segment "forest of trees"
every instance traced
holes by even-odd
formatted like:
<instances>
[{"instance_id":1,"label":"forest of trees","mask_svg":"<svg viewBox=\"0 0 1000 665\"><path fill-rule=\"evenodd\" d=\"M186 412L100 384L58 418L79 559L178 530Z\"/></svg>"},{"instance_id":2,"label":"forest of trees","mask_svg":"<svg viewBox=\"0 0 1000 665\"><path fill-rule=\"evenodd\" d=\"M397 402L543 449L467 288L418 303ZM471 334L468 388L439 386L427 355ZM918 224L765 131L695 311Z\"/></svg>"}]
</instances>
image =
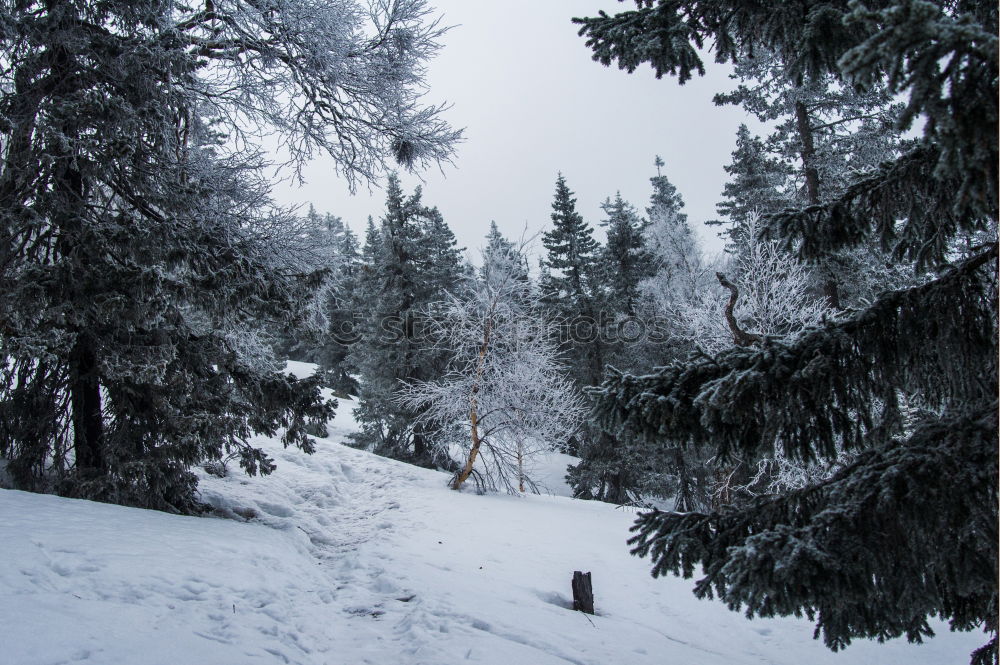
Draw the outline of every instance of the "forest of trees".
<instances>
[{"instance_id":1,"label":"forest of trees","mask_svg":"<svg viewBox=\"0 0 1000 665\"><path fill-rule=\"evenodd\" d=\"M997 7L987 2L895 0L748 3L637 0L632 10L575 20L596 61L632 72L643 63L682 82L705 72L704 45L732 67L733 85L714 98L760 119L766 136L740 125L714 220L704 220L726 240L722 256L708 256L669 176L681 158L650 155L648 200L632 201L607 191L599 220L585 219L568 178L556 172L544 233L512 239L484 223L481 253L471 259L420 187L407 193L394 169L414 170L448 159L460 135L420 99L423 68L442 35L423 0L387 2L368 25L352 2L325 5L216 0L200 8L157 2L47 0L0 9L0 229L0 454L4 476L17 488L185 513L201 511L193 467L236 459L247 473L270 473L275 464L247 440L262 432L309 451L337 404L321 397L320 386L356 400L353 446L451 474L451 487L516 493L534 490L531 457L548 449L574 455L566 477L576 497L644 507L629 543L660 574L701 575L694 590L753 616L806 615L835 651L856 638L926 637L935 615L957 630L985 629L993 640L971 656L975 664L997 663L997 162ZM348 181L385 184L385 208L356 235L347 221L327 212L286 210L272 204L258 137L264 132L284 137L293 166L324 150ZM317 363L318 375L299 381L283 372L285 358Z\"/></svg>"}]
</instances>

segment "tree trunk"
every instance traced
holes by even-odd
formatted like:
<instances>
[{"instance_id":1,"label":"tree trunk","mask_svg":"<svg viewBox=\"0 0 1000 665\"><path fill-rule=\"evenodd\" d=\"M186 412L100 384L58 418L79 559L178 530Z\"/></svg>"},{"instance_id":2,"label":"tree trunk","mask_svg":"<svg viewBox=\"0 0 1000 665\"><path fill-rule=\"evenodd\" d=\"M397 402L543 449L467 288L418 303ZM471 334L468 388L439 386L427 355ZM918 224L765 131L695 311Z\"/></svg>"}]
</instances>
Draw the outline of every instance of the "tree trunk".
<instances>
[{"instance_id":1,"label":"tree trunk","mask_svg":"<svg viewBox=\"0 0 1000 665\"><path fill-rule=\"evenodd\" d=\"M92 342L88 334L81 334L74 347L71 357L70 392L73 428L73 438L77 471L87 469L102 472L105 467L103 448L103 423L100 384L97 369L97 361Z\"/></svg>"},{"instance_id":2,"label":"tree trunk","mask_svg":"<svg viewBox=\"0 0 1000 665\"><path fill-rule=\"evenodd\" d=\"M675 497L674 510L678 512L692 512L695 508L695 498L692 491L692 486L693 482L691 476L690 471L686 462L683 449L679 447L672 448L673 465L678 479L678 486L677 493Z\"/></svg>"},{"instance_id":3,"label":"tree trunk","mask_svg":"<svg viewBox=\"0 0 1000 665\"><path fill-rule=\"evenodd\" d=\"M413 440L413 452L414 460L420 463L424 462L427 452L426 444L424 438L421 434L414 432L412 442Z\"/></svg>"},{"instance_id":4,"label":"tree trunk","mask_svg":"<svg viewBox=\"0 0 1000 665\"><path fill-rule=\"evenodd\" d=\"M734 309L739 297L739 291L737 287L727 279L724 274L717 272L716 275L719 282L722 286L730 291L730 298L725 309L725 317L733 338L735 344L739 346L744 347L763 344L764 340L762 336L744 331L739 325L735 317Z\"/></svg>"},{"instance_id":5,"label":"tree trunk","mask_svg":"<svg viewBox=\"0 0 1000 665\"><path fill-rule=\"evenodd\" d=\"M477 396L482 380L485 365L486 355L490 345L492 329L492 319L488 316L485 322L482 342L479 350L476 373L476 381L473 386L470 397L470 435L472 443L467 461L461 472L455 478L452 484L452 490L458 490L471 474L482 443L479 434L478 404Z\"/></svg>"},{"instance_id":6,"label":"tree trunk","mask_svg":"<svg viewBox=\"0 0 1000 665\"><path fill-rule=\"evenodd\" d=\"M801 154L805 177L807 201L808 205L815 205L820 203L820 182L818 170L815 165L816 159L815 145L813 131L809 117L808 110L803 102L799 101L795 103L796 127L800 138ZM827 261L822 261L819 266L824 278L823 291L830 307L839 310L841 306L838 281Z\"/></svg>"},{"instance_id":7,"label":"tree trunk","mask_svg":"<svg viewBox=\"0 0 1000 665\"><path fill-rule=\"evenodd\" d=\"M412 432L413 460L416 464L430 466L431 458L427 441L422 423L418 422L414 427Z\"/></svg>"},{"instance_id":8,"label":"tree trunk","mask_svg":"<svg viewBox=\"0 0 1000 665\"><path fill-rule=\"evenodd\" d=\"M807 204L814 205L820 203L820 186L818 170L815 165L816 157L814 139L807 108L803 102L797 101L795 105L796 125L800 140L800 152L803 165L806 184Z\"/></svg>"},{"instance_id":9,"label":"tree trunk","mask_svg":"<svg viewBox=\"0 0 1000 665\"><path fill-rule=\"evenodd\" d=\"M478 431L478 419L475 405L473 405L470 415L472 445L466 463L461 471L455 478L452 484L452 490L459 490L461 486L468 478L471 474L482 443Z\"/></svg>"},{"instance_id":10,"label":"tree trunk","mask_svg":"<svg viewBox=\"0 0 1000 665\"><path fill-rule=\"evenodd\" d=\"M85 235L85 222L81 212L87 207L88 187L69 146L76 143L79 132L75 119L69 118L62 123L61 129L67 138L67 143L57 155L53 181L58 207L53 217L59 228L56 238L56 250L66 260L71 261L72 275L62 286L78 307L86 307L88 282L92 270L91 255L86 251L81 251L80 243ZM76 331L76 339L68 358L69 368L68 385L73 433L73 446L77 471L105 472L106 462L103 449L103 418L96 341L93 333L84 322ZM77 66L66 47L54 47L51 55L53 74L58 73L71 80ZM52 1L49 8L53 8L59 3ZM61 94L69 94L75 90L66 90Z\"/></svg>"},{"instance_id":11,"label":"tree trunk","mask_svg":"<svg viewBox=\"0 0 1000 665\"><path fill-rule=\"evenodd\" d=\"M518 477L518 490L524 494L525 490L523 464L523 444L518 440L517 447L517 455Z\"/></svg>"}]
</instances>

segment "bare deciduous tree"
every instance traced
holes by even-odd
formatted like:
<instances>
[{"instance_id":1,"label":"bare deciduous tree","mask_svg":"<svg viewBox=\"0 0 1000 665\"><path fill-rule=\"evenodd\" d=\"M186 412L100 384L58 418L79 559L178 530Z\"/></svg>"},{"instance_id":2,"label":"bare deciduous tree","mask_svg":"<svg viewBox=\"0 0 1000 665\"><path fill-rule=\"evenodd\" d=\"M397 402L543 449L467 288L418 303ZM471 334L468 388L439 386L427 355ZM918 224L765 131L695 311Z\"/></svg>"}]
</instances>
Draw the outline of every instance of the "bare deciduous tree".
<instances>
[{"instance_id":1,"label":"bare deciduous tree","mask_svg":"<svg viewBox=\"0 0 1000 665\"><path fill-rule=\"evenodd\" d=\"M577 430L586 411L584 401L565 376L557 351L537 313L538 297L523 274L523 266L512 256L488 256L482 275L471 284L467 295L448 297L428 331L455 356L450 370L438 381L408 383L396 398L404 404L422 410L421 420L437 429L439 446L454 443L454 432L462 431L464 462L450 484L457 490L472 476L482 488L515 491L537 490L530 473L530 461L537 453L565 441Z\"/></svg>"}]
</instances>

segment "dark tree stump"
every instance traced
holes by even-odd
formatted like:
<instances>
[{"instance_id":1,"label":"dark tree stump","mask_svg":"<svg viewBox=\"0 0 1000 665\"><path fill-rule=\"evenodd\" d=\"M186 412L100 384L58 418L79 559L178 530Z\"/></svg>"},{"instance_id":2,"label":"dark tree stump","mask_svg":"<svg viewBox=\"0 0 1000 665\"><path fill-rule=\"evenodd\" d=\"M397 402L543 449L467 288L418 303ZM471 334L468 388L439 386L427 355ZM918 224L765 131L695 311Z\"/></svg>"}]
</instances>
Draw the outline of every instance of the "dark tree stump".
<instances>
[{"instance_id":1,"label":"dark tree stump","mask_svg":"<svg viewBox=\"0 0 1000 665\"><path fill-rule=\"evenodd\" d=\"M584 573L580 571L575 571L573 575L572 586L574 600L573 609L594 615L594 600L592 588L591 572Z\"/></svg>"}]
</instances>

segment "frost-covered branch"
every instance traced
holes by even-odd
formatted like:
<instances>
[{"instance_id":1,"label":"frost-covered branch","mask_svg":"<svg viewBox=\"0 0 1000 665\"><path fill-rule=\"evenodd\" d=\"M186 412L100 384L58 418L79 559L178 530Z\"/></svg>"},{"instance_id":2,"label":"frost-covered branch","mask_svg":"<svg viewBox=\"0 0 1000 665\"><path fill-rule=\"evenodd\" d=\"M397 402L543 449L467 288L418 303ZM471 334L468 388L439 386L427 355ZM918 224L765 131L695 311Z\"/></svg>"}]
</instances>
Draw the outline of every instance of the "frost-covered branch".
<instances>
[{"instance_id":1,"label":"frost-covered branch","mask_svg":"<svg viewBox=\"0 0 1000 665\"><path fill-rule=\"evenodd\" d=\"M358 179L371 182L385 169L388 155L407 168L448 161L459 135L441 117L444 107L424 104L426 63L440 48L439 40L446 30L432 16L426 0L380 0L365 7L355 0L215 0L210 11L196 11L175 4L173 21L149 37L151 44L159 45L179 40L198 63L197 75L180 83L227 121L229 133L277 131L297 166L318 150L333 156L336 169L354 186Z\"/></svg>"},{"instance_id":2,"label":"frost-covered branch","mask_svg":"<svg viewBox=\"0 0 1000 665\"><path fill-rule=\"evenodd\" d=\"M531 457L566 440L579 426L585 411L584 402L565 375L556 349L536 314L539 299L528 280L523 279L523 267L518 261L494 254L488 257L480 278L473 280L466 295L449 297L441 306L441 314L433 320L430 335L454 354L450 369L442 379L429 382L411 382L396 396L398 401L409 408L422 410L420 420L444 433L464 430L465 463L451 483L456 490L479 468L488 487L522 491L533 486L527 465ZM443 446L456 442L445 435L437 442ZM476 467L477 457L482 459L482 467Z\"/></svg>"}]
</instances>

